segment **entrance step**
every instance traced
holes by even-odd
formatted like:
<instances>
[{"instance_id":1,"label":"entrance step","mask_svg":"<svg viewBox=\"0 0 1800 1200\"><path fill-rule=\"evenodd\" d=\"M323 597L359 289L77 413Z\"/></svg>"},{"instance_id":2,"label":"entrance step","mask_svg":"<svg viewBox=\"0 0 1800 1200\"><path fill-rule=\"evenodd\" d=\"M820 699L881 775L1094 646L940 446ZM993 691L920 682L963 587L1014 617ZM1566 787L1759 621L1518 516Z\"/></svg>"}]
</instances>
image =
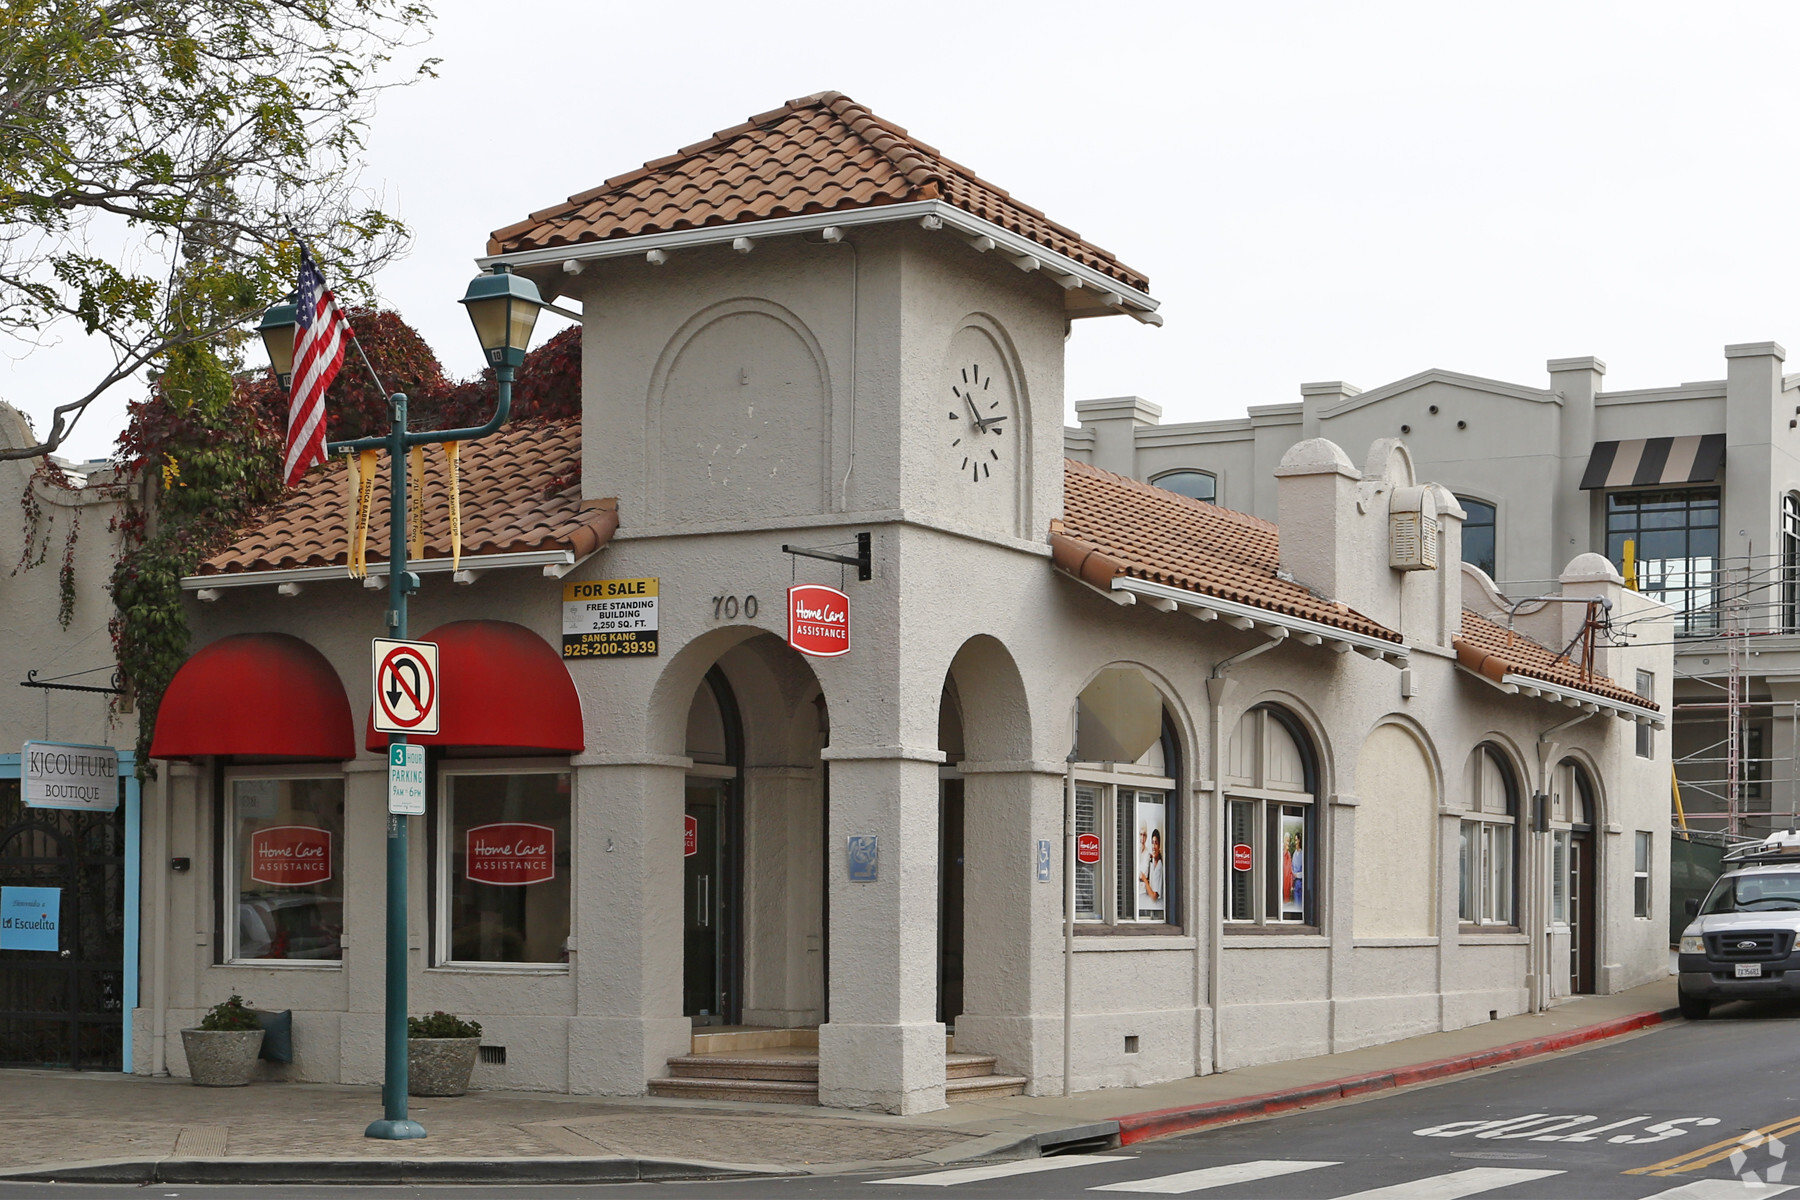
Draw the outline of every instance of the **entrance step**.
<instances>
[{"instance_id":1,"label":"entrance step","mask_svg":"<svg viewBox=\"0 0 1800 1200\"><path fill-rule=\"evenodd\" d=\"M747 1026L697 1027L691 1038L691 1054L734 1053L791 1047L807 1047L816 1050L818 1043L817 1027L786 1028Z\"/></svg>"},{"instance_id":2,"label":"entrance step","mask_svg":"<svg viewBox=\"0 0 1800 1200\"><path fill-rule=\"evenodd\" d=\"M756 1049L705 1052L673 1057L667 1060L671 1077L648 1081L650 1095L691 1099L755 1101L769 1103L818 1104L819 1061L816 1045L783 1045ZM995 1075L997 1056L968 1053L946 1054L946 1101L953 1102L1023 1095L1027 1078ZM784 1033L813 1033L816 1043L816 1031L758 1031Z\"/></svg>"},{"instance_id":3,"label":"entrance step","mask_svg":"<svg viewBox=\"0 0 1800 1200\"><path fill-rule=\"evenodd\" d=\"M668 1064L673 1077L679 1079L708 1079L802 1081L816 1085L819 1073L819 1060L816 1050L800 1047L788 1047L769 1050L734 1053L695 1054L670 1058Z\"/></svg>"},{"instance_id":4,"label":"entrance step","mask_svg":"<svg viewBox=\"0 0 1800 1200\"><path fill-rule=\"evenodd\" d=\"M722 1100L809 1105L818 1105L818 1088L816 1082L727 1078L666 1078L649 1081L649 1093L654 1096L699 1100Z\"/></svg>"},{"instance_id":5,"label":"entrance step","mask_svg":"<svg viewBox=\"0 0 1800 1200\"><path fill-rule=\"evenodd\" d=\"M989 1075L946 1079L946 1103L952 1103L1023 1095L1028 1079L1024 1077Z\"/></svg>"}]
</instances>

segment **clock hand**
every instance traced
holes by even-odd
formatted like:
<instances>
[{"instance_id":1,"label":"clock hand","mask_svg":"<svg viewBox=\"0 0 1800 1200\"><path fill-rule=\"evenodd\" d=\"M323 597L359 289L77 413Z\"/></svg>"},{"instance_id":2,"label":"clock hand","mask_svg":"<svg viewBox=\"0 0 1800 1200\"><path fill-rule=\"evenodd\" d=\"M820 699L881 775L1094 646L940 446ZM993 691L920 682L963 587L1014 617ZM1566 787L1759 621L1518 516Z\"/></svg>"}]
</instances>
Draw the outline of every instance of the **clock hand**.
<instances>
[{"instance_id":1,"label":"clock hand","mask_svg":"<svg viewBox=\"0 0 1800 1200\"><path fill-rule=\"evenodd\" d=\"M986 426L975 406L971 395L965 394L963 398L970 414L974 429L977 434L985 433Z\"/></svg>"}]
</instances>

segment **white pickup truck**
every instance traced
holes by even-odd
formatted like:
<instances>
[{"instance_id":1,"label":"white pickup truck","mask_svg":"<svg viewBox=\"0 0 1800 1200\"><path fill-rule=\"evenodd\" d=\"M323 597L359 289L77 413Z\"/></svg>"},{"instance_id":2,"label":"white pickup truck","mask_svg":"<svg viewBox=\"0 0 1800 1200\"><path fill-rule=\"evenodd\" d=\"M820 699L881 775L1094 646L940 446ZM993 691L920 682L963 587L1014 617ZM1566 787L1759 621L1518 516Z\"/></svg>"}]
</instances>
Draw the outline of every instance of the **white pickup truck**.
<instances>
[{"instance_id":1,"label":"white pickup truck","mask_svg":"<svg viewBox=\"0 0 1800 1200\"><path fill-rule=\"evenodd\" d=\"M1687 1020L1704 1019L1714 1003L1745 999L1800 999L1800 954L1795 951L1800 933L1800 832L1789 830L1729 851L1724 858L1724 872L1703 900L1686 902L1691 921L1680 938L1678 958L1680 1011Z\"/></svg>"}]
</instances>

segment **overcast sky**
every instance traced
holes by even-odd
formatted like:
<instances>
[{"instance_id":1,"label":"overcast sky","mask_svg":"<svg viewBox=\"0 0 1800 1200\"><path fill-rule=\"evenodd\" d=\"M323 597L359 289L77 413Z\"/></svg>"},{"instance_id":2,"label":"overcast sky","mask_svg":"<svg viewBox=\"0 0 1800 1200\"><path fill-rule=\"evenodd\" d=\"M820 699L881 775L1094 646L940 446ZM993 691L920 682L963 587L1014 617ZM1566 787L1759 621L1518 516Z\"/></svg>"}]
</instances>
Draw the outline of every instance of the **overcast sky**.
<instances>
[{"instance_id":1,"label":"overcast sky","mask_svg":"<svg viewBox=\"0 0 1800 1200\"><path fill-rule=\"evenodd\" d=\"M1069 350L1068 400L1135 393L1163 405L1165 422L1240 416L1246 405L1294 401L1301 381L1346 379L1366 389L1435 366L1543 387L1545 359L1593 353L1608 362L1611 389L1723 377L1723 344L1773 339L1800 349L1800 327L1786 261L1800 199L1795 148L1800 78L1787 59L1800 38L1800 4L1281 2L1183 3L727 4L701 0L656 9L604 0L434 0L440 78L384 97L374 123L364 184L380 188L417 235L410 255L378 279L385 300L422 331L453 373L472 373L480 358L458 300L489 231L796 96L839 89L1148 274L1168 324L1156 330L1119 317L1078 322ZM73 331L58 345L0 362L0 395L45 422L53 403L85 389L92 355ZM108 454L129 393L118 388L87 417L67 452L75 458Z\"/></svg>"}]
</instances>

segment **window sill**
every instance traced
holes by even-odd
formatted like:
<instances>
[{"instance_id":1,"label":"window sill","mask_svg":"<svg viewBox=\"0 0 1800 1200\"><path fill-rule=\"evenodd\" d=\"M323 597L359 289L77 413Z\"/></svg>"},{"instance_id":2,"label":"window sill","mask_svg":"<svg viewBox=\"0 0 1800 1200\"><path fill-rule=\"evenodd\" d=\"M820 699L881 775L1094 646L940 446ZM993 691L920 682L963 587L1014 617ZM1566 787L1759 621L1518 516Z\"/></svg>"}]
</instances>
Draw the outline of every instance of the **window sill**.
<instances>
[{"instance_id":1,"label":"window sill","mask_svg":"<svg viewBox=\"0 0 1800 1200\"><path fill-rule=\"evenodd\" d=\"M1182 936L1182 927L1164 923L1136 922L1107 923L1090 921L1076 923L1074 930L1076 937L1161 937Z\"/></svg>"},{"instance_id":2,"label":"window sill","mask_svg":"<svg viewBox=\"0 0 1800 1200\"><path fill-rule=\"evenodd\" d=\"M1353 939L1353 948L1389 948L1434 947L1440 945L1441 939L1434 937L1398 937L1394 938L1379 938Z\"/></svg>"},{"instance_id":3,"label":"window sill","mask_svg":"<svg viewBox=\"0 0 1800 1200\"><path fill-rule=\"evenodd\" d=\"M568 976L571 972L571 964L520 963L516 964L468 962L451 961L437 964L427 970L432 973L449 973L471 975L519 976Z\"/></svg>"},{"instance_id":4,"label":"window sill","mask_svg":"<svg viewBox=\"0 0 1800 1200\"><path fill-rule=\"evenodd\" d=\"M1191 951L1197 948L1198 943L1195 937L1181 935L1178 930L1159 935L1112 936L1089 939L1076 938L1074 947L1077 953L1096 952L1150 951Z\"/></svg>"},{"instance_id":5,"label":"window sill","mask_svg":"<svg viewBox=\"0 0 1800 1200\"><path fill-rule=\"evenodd\" d=\"M1526 945L1530 939L1516 927L1494 926L1464 926L1459 932L1459 945Z\"/></svg>"},{"instance_id":6,"label":"window sill","mask_svg":"<svg viewBox=\"0 0 1800 1200\"><path fill-rule=\"evenodd\" d=\"M341 959L332 960L320 959L309 960L293 959L231 959L220 963L210 964L215 968L266 968L280 970L342 970L343 964Z\"/></svg>"},{"instance_id":7,"label":"window sill","mask_svg":"<svg viewBox=\"0 0 1800 1200\"><path fill-rule=\"evenodd\" d=\"M1313 927L1302 927L1289 932L1279 932L1263 927L1252 927L1241 933L1235 932L1231 926L1226 926L1222 945L1226 949L1271 948L1320 948L1329 947L1331 939Z\"/></svg>"}]
</instances>

